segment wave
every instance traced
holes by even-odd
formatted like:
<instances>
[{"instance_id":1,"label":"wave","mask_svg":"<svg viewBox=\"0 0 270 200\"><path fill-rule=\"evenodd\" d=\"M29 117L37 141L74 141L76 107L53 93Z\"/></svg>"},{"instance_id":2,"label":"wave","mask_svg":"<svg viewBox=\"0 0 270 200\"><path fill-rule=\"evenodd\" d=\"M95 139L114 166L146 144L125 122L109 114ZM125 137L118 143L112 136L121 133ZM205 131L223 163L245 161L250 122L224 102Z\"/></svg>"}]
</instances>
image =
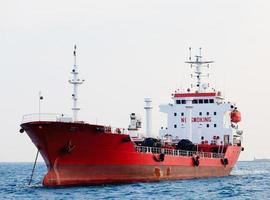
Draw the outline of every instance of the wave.
<instances>
[{"instance_id":1,"label":"wave","mask_svg":"<svg viewBox=\"0 0 270 200\"><path fill-rule=\"evenodd\" d=\"M231 173L231 175L238 176L253 175L269 174L269 171L268 170L260 169L236 169L238 168L234 169Z\"/></svg>"}]
</instances>

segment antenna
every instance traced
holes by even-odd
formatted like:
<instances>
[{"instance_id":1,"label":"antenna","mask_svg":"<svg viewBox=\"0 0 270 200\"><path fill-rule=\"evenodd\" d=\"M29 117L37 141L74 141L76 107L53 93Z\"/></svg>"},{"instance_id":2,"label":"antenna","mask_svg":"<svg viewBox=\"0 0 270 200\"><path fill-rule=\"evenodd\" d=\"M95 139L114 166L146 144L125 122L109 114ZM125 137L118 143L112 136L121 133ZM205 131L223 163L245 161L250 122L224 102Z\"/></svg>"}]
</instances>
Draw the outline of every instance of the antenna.
<instances>
[{"instance_id":1,"label":"antenna","mask_svg":"<svg viewBox=\"0 0 270 200\"><path fill-rule=\"evenodd\" d=\"M189 47L189 59L191 62L191 47Z\"/></svg>"},{"instance_id":2,"label":"antenna","mask_svg":"<svg viewBox=\"0 0 270 200\"><path fill-rule=\"evenodd\" d=\"M74 49L73 53L74 57L74 63L73 68L71 72L71 73L73 76L71 80L69 80L69 83L73 85L73 94L72 92L73 106L72 108L73 112L73 121L76 122L77 120L78 111L81 109L77 107L78 97L78 85L82 84L84 81L85 80L81 80L78 76L78 68L76 62L76 49L77 49L76 45L74 45Z\"/></svg>"},{"instance_id":3,"label":"antenna","mask_svg":"<svg viewBox=\"0 0 270 200\"><path fill-rule=\"evenodd\" d=\"M189 61L185 62L191 64L191 68L195 67L194 74L190 77L196 77L197 81L195 87L196 85L197 89L196 92L200 92L207 89L209 84L206 84L202 83L202 77L209 77L209 74L204 74L202 70L203 67L209 68L209 64L214 62L212 61L202 61L202 57L201 52L202 48L200 46L199 51L199 55L195 55L195 61L192 61L191 58L191 52L190 55ZM191 51L191 48L188 49Z\"/></svg>"},{"instance_id":4,"label":"antenna","mask_svg":"<svg viewBox=\"0 0 270 200\"><path fill-rule=\"evenodd\" d=\"M41 91L39 91L39 122L41 119L41 101L43 100L43 96L41 95Z\"/></svg>"}]
</instances>

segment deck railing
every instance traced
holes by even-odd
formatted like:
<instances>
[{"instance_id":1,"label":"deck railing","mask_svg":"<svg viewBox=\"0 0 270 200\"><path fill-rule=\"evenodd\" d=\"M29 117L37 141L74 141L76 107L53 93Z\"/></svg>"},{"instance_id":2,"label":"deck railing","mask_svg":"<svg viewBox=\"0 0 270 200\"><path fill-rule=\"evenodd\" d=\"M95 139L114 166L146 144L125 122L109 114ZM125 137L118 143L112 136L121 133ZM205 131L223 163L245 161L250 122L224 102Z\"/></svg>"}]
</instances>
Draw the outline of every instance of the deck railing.
<instances>
[{"instance_id":1,"label":"deck railing","mask_svg":"<svg viewBox=\"0 0 270 200\"><path fill-rule=\"evenodd\" d=\"M72 118L65 114L49 113L31 113L33 114L28 114L24 115L22 119L22 123L32 122L37 121L54 121L52 122L59 121L68 122L72 122Z\"/></svg>"},{"instance_id":2,"label":"deck railing","mask_svg":"<svg viewBox=\"0 0 270 200\"><path fill-rule=\"evenodd\" d=\"M180 156L193 157L191 156L197 155L201 157L212 158L224 158L224 154L222 153L205 152L193 151L178 150L174 149L170 149L154 147L140 146L136 146L136 151L141 153L156 154L164 153L165 155Z\"/></svg>"},{"instance_id":3,"label":"deck railing","mask_svg":"<svg viewBox=\"0 0 270 200\"><path fill-rule=\"evenodd\" d=\"M24 115L22 119L22 123L33 122L43 121L50 122L73 122L73 119L67 115L66 114L48 113L34 113L32 114L28 114ZM104 126L102 130L104 133L123 134L127 134L127 129L108 126ZM75 122L78 123L85 123L82 121L78 121L80 122Z\"/></svg>"}]
</instances>

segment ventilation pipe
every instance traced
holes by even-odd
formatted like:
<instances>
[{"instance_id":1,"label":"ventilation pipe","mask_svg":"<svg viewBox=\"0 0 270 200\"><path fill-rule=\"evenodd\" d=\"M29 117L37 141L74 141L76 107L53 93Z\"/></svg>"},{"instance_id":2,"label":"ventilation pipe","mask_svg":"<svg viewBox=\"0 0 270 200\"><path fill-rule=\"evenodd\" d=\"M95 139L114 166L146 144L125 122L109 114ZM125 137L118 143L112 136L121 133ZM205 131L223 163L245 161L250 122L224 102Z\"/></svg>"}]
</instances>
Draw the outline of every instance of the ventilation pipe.
<instances>
[{"instance_id":1,"label":"ventilation pipe","mask_svg":"<svg viewBox=\"0 0 270 200\"><path fill-rule=\"evenodd\" d=\"M144 109L146 110L146 137L152 137L152 109L153 107L151 105L152 100L149 98L145 98L145 105Z\"/></svg>"}]
</instances>

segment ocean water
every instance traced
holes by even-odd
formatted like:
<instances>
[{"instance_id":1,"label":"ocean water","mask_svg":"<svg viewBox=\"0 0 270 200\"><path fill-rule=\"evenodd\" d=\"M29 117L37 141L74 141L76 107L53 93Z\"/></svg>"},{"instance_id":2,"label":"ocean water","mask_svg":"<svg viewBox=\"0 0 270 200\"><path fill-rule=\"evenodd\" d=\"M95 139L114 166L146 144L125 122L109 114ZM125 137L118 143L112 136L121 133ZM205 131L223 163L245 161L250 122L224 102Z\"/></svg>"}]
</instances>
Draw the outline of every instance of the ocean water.
<instances>
[{"instance_id":1,"label":"ocean water","mask_svg":"<svg viewBox=\"0 0 270 200\"><path fill-rule=\"evenodd\" d=\"M43 176L46 171L46 166L42 163L38 163L33 178L32 186L28 186L28 182L32 168L33 163L0 163L0 199L86 199L163 199L242 199L270 199L270 162L238 162L230 176L221 178L214 178L172 181L168 181L149 183L138 183L132 184L110 185L75 187L47 188L42 186L41 181Z\"/></svg>"}]
</instances>

